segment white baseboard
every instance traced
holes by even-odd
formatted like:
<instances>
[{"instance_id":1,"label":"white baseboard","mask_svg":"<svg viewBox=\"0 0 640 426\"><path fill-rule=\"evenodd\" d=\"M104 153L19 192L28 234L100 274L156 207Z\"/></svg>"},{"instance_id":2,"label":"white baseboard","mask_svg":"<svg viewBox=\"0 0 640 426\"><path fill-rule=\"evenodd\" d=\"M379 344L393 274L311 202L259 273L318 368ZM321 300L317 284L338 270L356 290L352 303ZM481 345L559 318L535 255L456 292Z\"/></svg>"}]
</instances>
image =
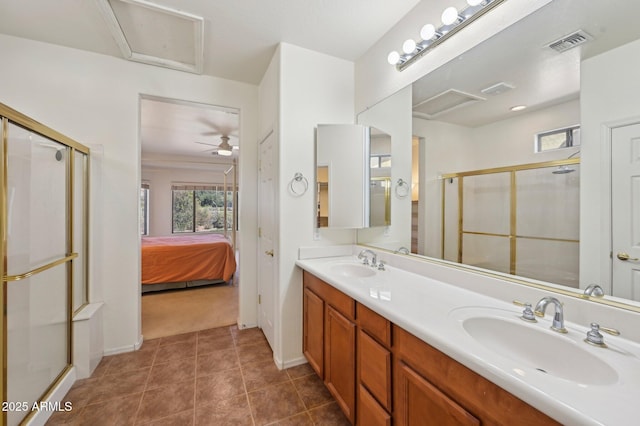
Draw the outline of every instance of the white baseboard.
<instances>
[{"instance_id":1,"label":"white baseboard","mask_svg":"<svg viewBox=\"0 0 640 426\"><path fill-rule=\"evenodd\" d=\"M289 368L308 363L307 359L303 356L285 361L277 359L274 355L274 361L279 369L285 369Z\"/></svg>"}]
</instances>

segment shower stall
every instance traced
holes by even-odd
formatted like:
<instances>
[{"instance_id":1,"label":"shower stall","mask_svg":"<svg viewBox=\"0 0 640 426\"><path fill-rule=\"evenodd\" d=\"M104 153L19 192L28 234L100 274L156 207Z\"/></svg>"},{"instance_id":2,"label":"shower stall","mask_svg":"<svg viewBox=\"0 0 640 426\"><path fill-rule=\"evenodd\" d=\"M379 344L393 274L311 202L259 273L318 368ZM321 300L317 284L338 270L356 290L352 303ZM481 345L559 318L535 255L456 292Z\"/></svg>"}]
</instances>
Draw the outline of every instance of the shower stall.
<instances>
[{"instance_id":1,"label":"shower stall","mask_svg":"<svg viewBox=\"0 0 640 426\"><path fill-rule=\"evenodd\" d=\"M442 224L441 249L444 259L495 271L561 284L577 288L579 284L579 194L580 176L579 157L562 160L446 174L442 175Z\"/></svg>"},{"instance_id":2,"label":"shower stall","mask_svg":"<svg viewBox=\"0 0 640 426\"><path fill-rule=\"evenodd\" d=\"M1 269L3 290L0 295L3 310L0 344L4 368L1 374L1 394L3 403L2 424L16 425L36 415L39 410L34 410L34 405L46 399L52 390L72 369L72 315L87 302L87 252L88 148L0 103L0 138L2 145L0 152L0 231L2 264Z\"/></svg>"}]
</instances>

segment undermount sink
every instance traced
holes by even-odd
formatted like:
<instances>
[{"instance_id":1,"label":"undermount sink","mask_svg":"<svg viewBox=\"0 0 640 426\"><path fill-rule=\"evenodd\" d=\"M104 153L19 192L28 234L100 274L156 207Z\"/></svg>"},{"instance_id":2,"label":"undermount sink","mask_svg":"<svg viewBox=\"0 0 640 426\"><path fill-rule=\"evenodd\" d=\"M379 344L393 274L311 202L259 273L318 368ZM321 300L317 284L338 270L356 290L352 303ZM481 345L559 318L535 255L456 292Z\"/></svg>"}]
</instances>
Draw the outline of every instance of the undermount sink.
<instances>
[{"instance_id":1,"label":"undermount sink","mask_svg":"<svg viewBox=\"0 0 640 426\"><path fill-rule=\"evenodd\" d=\"M481 345L500 356L508 358L515 362L514 369L532 369L551 376L581 384L592 385L604 385L616 383L618 379L618 373L605 361L589 352L585 343L580 339L576 341L549 329L539 323L533 324L522 321L514 313L507 315L491 315L467 316L459 320L465 332Z\"/></svg>"},{"instance_id":2,"label":"undermount sink","mask_svg":"<svg viewBox=\"0 0 640 426\"><path fill-rule=\"evenodd\" d=\"M331 272L337 275L345 277L360 278L370 277L376 274L376 272L374 268L360 264L352 263L338 263L330 267Z\"/></svg>"}]
</instances>

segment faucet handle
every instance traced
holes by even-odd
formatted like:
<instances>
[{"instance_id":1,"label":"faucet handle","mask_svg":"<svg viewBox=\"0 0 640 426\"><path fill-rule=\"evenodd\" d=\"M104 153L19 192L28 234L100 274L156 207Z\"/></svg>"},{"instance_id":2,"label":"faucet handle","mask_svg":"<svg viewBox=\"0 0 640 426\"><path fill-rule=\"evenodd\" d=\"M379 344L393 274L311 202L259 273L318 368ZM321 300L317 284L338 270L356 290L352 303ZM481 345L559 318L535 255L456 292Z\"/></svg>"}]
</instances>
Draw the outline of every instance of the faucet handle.
<instances>
[{"instance_id":1,"label":"faucet handle","mask_svg":"<svg viewBox=\"0 0 640 426\"><path fill-rule=\"evenodd\" d=\"M383 261L378 261L377 268L380 271L385 271L385 263L384 265Z\"/></svg>"},{"instance_id":2,"label":"faucet handle","mask_svg":"<svg viewBox=\"0 0 640 426\"><path fill-rule=\"evenodd\" d=\"M584 340L585 342L598 347L606 348L607 346L605 342L604 343L604 338L600 331L604 331L605 332L616 336L621 335L619 331L615 329L606 327L602 327L598 324L594 322L590 324L591 328L587 333L586 337Z\"/></svg>"},{"instance_id":3,"label":"faucet handle","mask_svg":"<svg viewBox=\"0 0 640 426\"><path fill-rule=\"evenodd\" d=\"M543 317L545 315L536 311L535 313L532 309L532 304L523 302L514 299L513 304L524 308L524 309L520 318L525 321L532 322L537 322L535 316Z\"/></svg>"}]
</instances>

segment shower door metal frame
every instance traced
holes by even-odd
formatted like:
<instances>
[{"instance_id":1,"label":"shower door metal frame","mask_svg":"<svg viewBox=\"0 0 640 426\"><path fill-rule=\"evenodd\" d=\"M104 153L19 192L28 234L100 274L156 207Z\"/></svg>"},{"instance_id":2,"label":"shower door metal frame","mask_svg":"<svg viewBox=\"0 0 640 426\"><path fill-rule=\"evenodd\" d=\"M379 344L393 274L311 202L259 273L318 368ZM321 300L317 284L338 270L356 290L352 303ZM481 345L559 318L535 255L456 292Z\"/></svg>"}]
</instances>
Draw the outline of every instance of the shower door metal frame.
<instances>
[{"instance_id":1,"label":"shower door metal frame","mask_svg":"<svg viewBox=\"0 0 640 426\"><path fill-rule=\"evenodd\" d=\"M441 199L441 210L442 214L441 221L441 252L444 259L445 247L445 182L450 179L458 179L458 245L457 262L462 264L463 252L463 238L465 234L509 238L510 253L509 266L509 274L516 275L517 253L516 243L518 238L562 242L579 243L579 240L518 235L516 219L517 206L516 187L516 173L521 171L562 166L574 164L580 164L580 158L566 159L509 166L443 174L440 178L442 182ZM509 187L510 196L509 209L509 234L503 234L469 231L465 231L463 222L464 212L464 178L499 173L509 173L510 182Z\"/></svg>"},{"instance_id":2,"label":"shower door metal frame","mask_svg":"<svg viewBox=\"0 0 640 426\"><path fill-rule=\"evenodd\" d=\"M0 374L0 402L7 402L8 347L7 289L8 283L31 277L54 267L66 264L67 272L67 319L68 323L67 336L67 365L39 398L38 402L45 400L73 367L73 285L74 281L73 262L78 256L74 242L74 202L73 197L75 186L75 155L78 151L86 156L83 171L83 204L82 209L83 231L82 248L84 252L83 278L85 299L83 302L87 302L89 297L88 290L88 237L89 223L88 219L89 185L89 148L66 136L1 103L0 104L1 139L0 156L0 234L0 275L2 279L2 288L0 292L0 305L3 309L2 322L0 329L0 355L2 359L2 368ZM8 163L9 123L46 137L69 148L66 169L66 218L67 222L66 245L68 251L65 256L21 274L6 276L8 267L7 252L7 228L8 224L7 201ZM35 415L37 411L30 411L20 422L26 422ZM0 424L7 424L7 411L2 411Z\"/></svg>"}]
</instances>

